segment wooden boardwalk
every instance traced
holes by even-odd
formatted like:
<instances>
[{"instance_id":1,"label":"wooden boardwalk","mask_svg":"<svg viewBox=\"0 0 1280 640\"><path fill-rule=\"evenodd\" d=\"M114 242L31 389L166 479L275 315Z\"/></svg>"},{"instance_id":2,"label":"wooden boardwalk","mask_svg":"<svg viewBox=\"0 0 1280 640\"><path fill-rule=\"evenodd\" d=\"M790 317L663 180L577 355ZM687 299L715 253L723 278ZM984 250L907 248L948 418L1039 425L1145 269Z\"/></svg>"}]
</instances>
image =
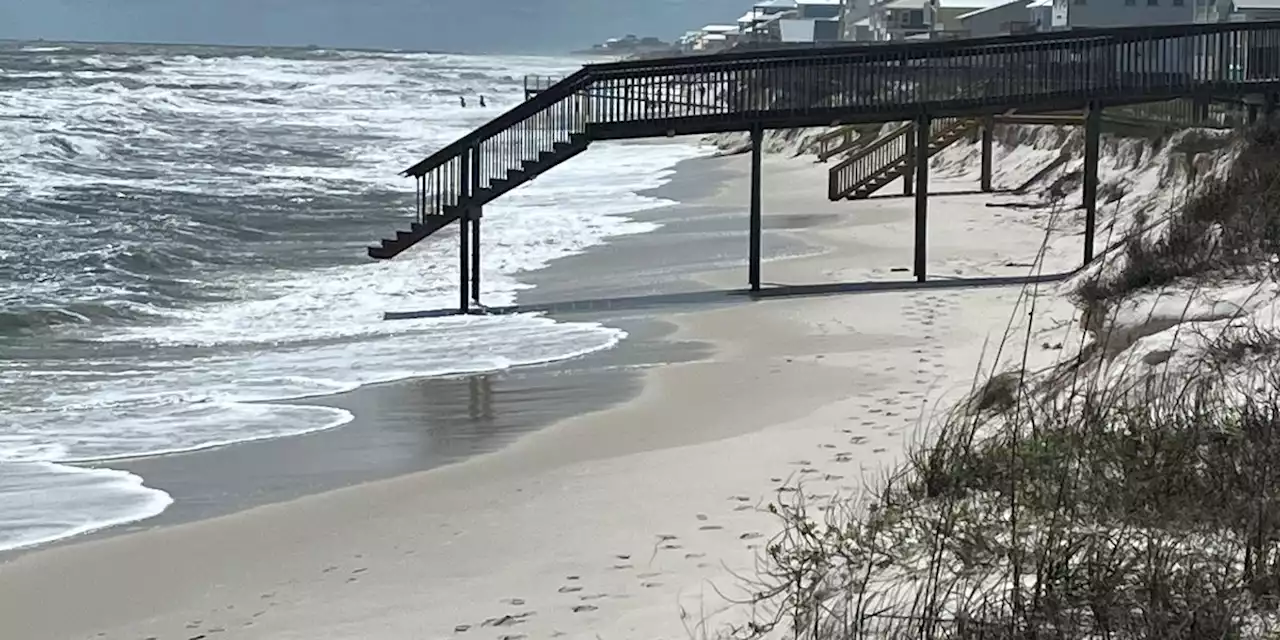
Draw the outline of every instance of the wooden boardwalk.
<instances>
[{"instance_id":1,"label":"wooden boardwalk","mask_svg":"<svg viewBox=\"0 0 1280 640\"><path fill-rule=\"evenodd\" d=\"M749 283L754 290L760 287L759 143L764 130L910 120L915 126L914 148L929 149L934 119L1077 110L1086 111L1086 259L1090 259L1100 111L1104 107L1191 98L1200 100L1254 98L1268 114L1274 111L1280 86L1280 21L1080 30L974 39L753 51L590 65L556 82L537 86L530 99L404 171L417 182L417 209L408 229L368 250L371 258L391 258L455 220L460 221L460 312L478 297L480 219L483 205L582 151L593 141L737 131L750 132L754 142L750 227ZM929 154L913 154L912 175L917 206L916 275L923 280Z\"/></svg>"}]
</instances>

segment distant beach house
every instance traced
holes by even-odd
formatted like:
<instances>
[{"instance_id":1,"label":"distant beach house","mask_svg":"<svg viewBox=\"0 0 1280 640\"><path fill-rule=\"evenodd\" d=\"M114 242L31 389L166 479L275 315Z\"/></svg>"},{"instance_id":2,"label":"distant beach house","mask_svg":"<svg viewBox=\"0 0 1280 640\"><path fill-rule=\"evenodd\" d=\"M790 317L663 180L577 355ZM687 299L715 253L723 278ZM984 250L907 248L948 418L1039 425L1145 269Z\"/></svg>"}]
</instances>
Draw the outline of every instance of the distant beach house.
<instances>
[{"instance_id":1,"label":"distant beach house","mask_svg":"<svg viewBox=\"0 0 1280 640\"><path fill-rule=\"evenodd\" d=\"M712 53L725 50L734 46L741 38L738 24L728 25L718 25L712 24L695 31L688 32L678 40L678 46L685 53Z\"/></svg>"},{"instance_id":2,"label":"distant beach house","mask_svg":"<svg viewBox=\"0 0 1280 640\"><path fill-rule=\"evenodd\" d=\"M871 7L869 19L869 30L872 40L879 41L901 40L920 36L929 37L932 30L934 0L882 0Z\"/></svg>"},{"instance_id":3,"label":"distant beach house","mask_svg":"<svg viewBox=\"0 0 1280 640\"><path fill-rule=\"evenodd\" d=\"M1196 21L1195 3L1204 0L1053 0L1051 29L1066 29L1080 27L1111 27L1189 23Z\"/></svg>"},{"instance_id":4,"label":"distant beach house","mask_svg":"<svg viewBox=\"0 0 1280 640\"><path fill-rule=\"evenodd\" d=\"M1212 2L1205 0L1197 0L1197 21L1211 22L1274 20L1280 19L1280 0L1219 0ZM1198 3L1205 2L1204 6Z\"/></svg>"},{"instance_id":5,"label":"distant beach house","mask_svg":"<svg viewBox=\"0 0 1280 640\"><path fill-rule=\"evenodd\" d=\"M1029 32L1036 30L1032 17L1030 8L1031 0L1013 0L970 11L955 17L956 26L968 37L980 37Z\"/></svg>"},{"instance_id":6,"label":"distant beach house","mask_svg":"<svg viewBox=\"0 0 1280 640\"><path fill-rule=\"evenodd\" d=\"M783 42L790 43L841 41L841 25L845 0L763 0L758 2L745 14L738 19L739 31L744 40L752 42Z\"/></svg>"}]
</instances>

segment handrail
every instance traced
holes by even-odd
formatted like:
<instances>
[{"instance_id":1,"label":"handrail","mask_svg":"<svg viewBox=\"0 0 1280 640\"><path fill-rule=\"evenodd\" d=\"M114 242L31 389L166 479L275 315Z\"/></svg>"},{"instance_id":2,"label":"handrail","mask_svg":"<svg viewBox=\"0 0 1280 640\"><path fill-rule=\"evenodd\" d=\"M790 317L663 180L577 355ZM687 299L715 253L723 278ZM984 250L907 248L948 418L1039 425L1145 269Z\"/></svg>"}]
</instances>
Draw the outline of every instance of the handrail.
<instances>
[{"instance_id":1,"label":"handrail","mask_svg":"<svg viewBox=\"0 0 1280 640\"><path fill-rule=\"evenodd\" d=\"M869 180L878 172L907 153L906 137L912 133L915 127L913 123L906 123L892 130L831 169L829 183L829 199L834 201L848 194ZM865 165L870 168L857 171ZM864 163L868 159L873 159L871 163Z\"/></svg>"},{"instance_id":2,"label":"handrail","mask_svg":"<svg viewBox=\"0 0 1280 640\"><path fill-rule=\"evenodd\" d=\"M896 128L834 167L829 171L828 198L833 201L844 197L871 181L888 167L909 157L912 152L910 136L914 135L916 124L906 123ZM958 132L957 127L970 127L974 121L966 118L946 117L931 120L929 136L931 142L945 135ZM924 153L933 156L928 149L915 149L913 153Z\"/></svg>"},{"instance_id":3,"label":"handrail","mask_svg":"<svg viewBox=\"0 0 1280 640\"><path fill-rule=\"evenodd\" d=\"M817 136L814 143L817 147L816 155L819 162L825 162L832 157L850 148L861 138L861 134L856 125L845 125ZM835 144L830 144L834 141L839 141Z\"/></svg>"},{"instance_id":4,"label":"handrail","mask_svg":"<svg viewBox=\"0 0 1280 640\"><path fill-rule=\"evenodd\" d=\"M541 91L532 98L519 104L451 144L434 153L403 171L401 175L419 177L439 166L481 141L491 137L553 105L588 84L590 80L590 71L585 67Z\"/></svg>"}]
</instances>

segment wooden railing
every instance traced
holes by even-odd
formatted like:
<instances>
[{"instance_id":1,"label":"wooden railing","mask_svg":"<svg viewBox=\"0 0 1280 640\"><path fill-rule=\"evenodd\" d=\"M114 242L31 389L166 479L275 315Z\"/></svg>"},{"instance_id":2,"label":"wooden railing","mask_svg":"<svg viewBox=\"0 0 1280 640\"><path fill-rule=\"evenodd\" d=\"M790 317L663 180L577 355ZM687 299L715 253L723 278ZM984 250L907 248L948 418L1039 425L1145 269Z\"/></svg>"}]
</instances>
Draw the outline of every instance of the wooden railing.
<instances>
[{"instance_id":1,"label":"wooden railing","mask_svg":"<svg viewBox=\"0 0 1280 640\"><path fill-rule=\"evenodd\" d=\"M824 163L831 158L854 147L861 136L861 131L854 125L845 125L833 131L824 133L815 140L815 150L818 161Z\"/></svg>"}]
</instances>

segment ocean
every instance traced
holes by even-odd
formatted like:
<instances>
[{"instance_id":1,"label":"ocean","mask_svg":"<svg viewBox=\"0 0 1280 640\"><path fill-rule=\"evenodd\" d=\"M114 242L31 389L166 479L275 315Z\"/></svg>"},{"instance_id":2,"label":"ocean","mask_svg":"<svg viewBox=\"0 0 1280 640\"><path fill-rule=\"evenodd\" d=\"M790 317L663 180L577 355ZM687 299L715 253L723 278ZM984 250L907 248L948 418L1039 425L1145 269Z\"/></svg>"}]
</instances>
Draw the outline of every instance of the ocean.
<instances>
[{"instance_id":1,"label":"ocean","mask_svg":"<svg viewBox=\"0 0 1280 640\"><path fill-rule=\"evenodd\" d=\"M158 515L173 501L166 493L111 465L113 460L174 453L337 428L353 419L347 411L298 401L399 379L493 370L563 359L611 347L626 336L616 328L529 315L384 321L382 313L456 306L456 233L448 230L391 262L371 262L363 248L407 225L413 214L413 184L397 172L523 100L524 74L565 75L581 64L574 59L358 52L292 49L39 43L0 43L0 395L0 550L31 546ZM701 154L695 144L673 142L601 144L485 209L483 299L489 305L509 304L525 288L521 274L623 235L653 230L627 215L668 203L638 194L668 181L675 163Z\"/></svg>"}]
</instances>

